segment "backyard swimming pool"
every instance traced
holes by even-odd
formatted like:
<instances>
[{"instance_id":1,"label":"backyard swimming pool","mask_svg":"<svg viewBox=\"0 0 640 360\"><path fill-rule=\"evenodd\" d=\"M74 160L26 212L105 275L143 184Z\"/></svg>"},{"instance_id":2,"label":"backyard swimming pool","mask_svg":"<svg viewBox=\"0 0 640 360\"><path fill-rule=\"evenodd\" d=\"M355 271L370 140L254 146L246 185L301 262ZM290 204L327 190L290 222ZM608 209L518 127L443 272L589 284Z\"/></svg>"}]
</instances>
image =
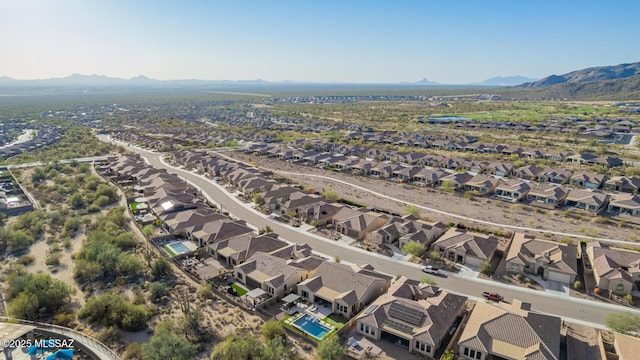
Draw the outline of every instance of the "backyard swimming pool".
<instances>
[{"instance_id":1,"label":"backyard swimming pool","mask_svg":"<svg viewBox=\"0 0 640 360\"><path fill-rule=\"evenodd\" d=\"M168 248L169 246L173 252L177 255L185 253L189 251L189 250L185 245L180 242L176 242L176 243L167 244Z\"/></svg>"},{"instance_id":2,"label":"backyard swimming pool","mask_svg":"<svg viewBox=\"0 0 640 360\"><path fill-rule=\"evenodd\" d=\"M320 320L316 317L311 315L305 314L305 315L295 320L293 323L294 326L307 333L319 340L320 340L328 333L332 330L318 321Z\"/></svg>"}]
</instances>

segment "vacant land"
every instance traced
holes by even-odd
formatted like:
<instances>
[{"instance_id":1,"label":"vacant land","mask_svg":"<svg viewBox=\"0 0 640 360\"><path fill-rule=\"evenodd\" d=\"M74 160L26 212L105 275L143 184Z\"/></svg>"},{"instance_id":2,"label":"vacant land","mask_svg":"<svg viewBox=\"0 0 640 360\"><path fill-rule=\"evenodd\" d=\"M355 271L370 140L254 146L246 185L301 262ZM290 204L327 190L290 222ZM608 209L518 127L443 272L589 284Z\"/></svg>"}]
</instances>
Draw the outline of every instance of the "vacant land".
<instances>
[{"instance_id":1,"label":"vacant land","mask_svg":"<svg viewBox=\"0 0 640 360\"><path fill-rule=\"evenodd\" d=\"M496 223L599 237L634 241L638 240L637 229L630 225L621 228L616 224L597 223L601 219L585 214L574 212L569 216L565 216L562 210L548 210L538 209L521 204L511 204L498 200L480 197L470 200L464 199L461 195L448 193L438 189L424 188L329 171L317 168L293 164L271 158L251 156L236 152L227 154L238 159L254 163L258 166L276 172L295 172L301 175L283 175L299 184L310 187L319 192L330 189L334 190L339 196L361 204L398 214L406 214L405 205L341 183L308 175L320 175L335 178L395 198L443 211ZM504 232L509 230L469 222L421 209L421 216L431 221L452 222L460 222L470 226L478 226ZM560 236L544 235L550 239L562 240Z\"/></svg>"}]
</instances>

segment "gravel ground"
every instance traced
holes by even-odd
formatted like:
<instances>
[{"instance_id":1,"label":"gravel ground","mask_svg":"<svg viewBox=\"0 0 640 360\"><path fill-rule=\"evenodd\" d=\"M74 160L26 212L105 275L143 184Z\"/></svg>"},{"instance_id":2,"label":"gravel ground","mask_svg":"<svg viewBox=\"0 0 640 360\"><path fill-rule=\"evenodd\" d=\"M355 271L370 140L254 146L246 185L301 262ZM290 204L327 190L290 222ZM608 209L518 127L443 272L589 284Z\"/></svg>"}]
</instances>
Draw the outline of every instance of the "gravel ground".
<instances>
[{"instance_id":1,"label":"gravel ground","mask_svg":"<svg viewBox=\"0 0 640 360\"><path fill-rule=\"evenodd\" d=\"M400 184L342 173L333 172L322 169L289 163L272 158L253 156L237 152L228 152L226 155L278 173L280 171L329 176L396 198L440 210L491 222L577 234L631 241L638 241L637 226L632 224L620 227L615 224L597 223L595 217L585 214L572 217L563 215L563 211L538 209L522 204L512 204L493 199L477 197L473 200L464 199L460 194L453 194L433 188L423 188L406 184ZM286 177L299 184L311 187L320 192L330 189L334 190L339 196L378 209L399 214L406 214L406 205L330 180L302 175L286 175ZM453 222L471 226L479 226L495 231L511 231L485 225L472 223L421 209L421 216L430 221ZM561 240L561 236L547 235L540 235L552 239Z\"/></svg>"}]
</instances>

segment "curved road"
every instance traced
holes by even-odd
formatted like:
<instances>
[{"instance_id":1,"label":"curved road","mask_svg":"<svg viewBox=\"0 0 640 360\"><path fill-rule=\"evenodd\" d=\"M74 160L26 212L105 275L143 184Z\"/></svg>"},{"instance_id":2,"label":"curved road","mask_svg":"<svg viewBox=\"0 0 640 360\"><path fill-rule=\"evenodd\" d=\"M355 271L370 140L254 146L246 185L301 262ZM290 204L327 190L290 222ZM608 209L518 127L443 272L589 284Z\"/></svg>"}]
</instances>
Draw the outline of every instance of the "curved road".
<instances>
[{"instance_id":1,"label":"curved road","mask_svg":"<svg viewBox=\"0 0 640 360\"><path fill-rule=\"evenodd\" d=\"M338 256L345 261L359 264L368 263L380 271L393 275L400 274L413 279L419 279L424 276L416 264L393 260L383 255L368 252L311 234L302 232L297 229L270 219L263 214L244 206L240 200L228 193L219 185L203 177L188 171L169 166L161 160L162 154L127 146L131 151L141 154L151 166L170 170L201 189L205 194L237 217L258 228L269 226L285 240L298 243L307 243L317 252L330 257ZM485 290L496 290L508 300L515 298L531 303L534 310L563 317L564 319L602 328L609 313L631 312L640 315L640 311L621 306L575 298L570 298L565 295L522 288L482 279L461 277L451 274L437 279L438 286L449 291L469 296L475 299Z\"/></svg>"}]
</instances>

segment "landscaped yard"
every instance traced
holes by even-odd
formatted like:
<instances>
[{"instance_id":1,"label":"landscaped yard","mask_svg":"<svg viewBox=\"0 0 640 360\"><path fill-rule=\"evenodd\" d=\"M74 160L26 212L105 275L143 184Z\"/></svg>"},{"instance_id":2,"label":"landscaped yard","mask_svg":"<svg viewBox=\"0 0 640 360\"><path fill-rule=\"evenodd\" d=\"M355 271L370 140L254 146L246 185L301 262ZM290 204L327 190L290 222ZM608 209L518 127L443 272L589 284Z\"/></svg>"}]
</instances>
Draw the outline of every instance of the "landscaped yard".
<instances>
[{"instance_id":1,"label":"landscaped yard","mask_svg":"<svg viewBox=\"0 0 640 360\"><path fill-rule=\"evenodd\" d=\"M176 256L175 252L167 245L164 245L162 246L164 250L172 256Z\"/></svg>"},{"instance_id":2,"label":"landscaped yard","mask_svg":"<svg viewBox=\"0 0 640 360\"><path fill-rule=\"evenodd\" d=\"M337 329L335 330L340 330L344 326L347 321L341 316L334 313L333 313L323 319L323 321L335 327Z\"/></svg>"},{"instance_id":3,"label":"landscaped yard","mask_svg":"<svg viewBox=\"0 0 640 360\"><path fill-rule=\"evenodd\" d=\"M135 202L133 202L129 204L130 208L133 212L136 212L137 210L137 208L139 204Z\"/></svg>"},{"instance_id":4,"label":"landscaped yard","mask_svg":"<svg viewBox=\"0 0 640 360\"><path fill-rule=\"evenodd\" d=\"M245 289L234 283L230 285L232 286L231 287L235 289L239 297L245 295L248 291Z\"/></svg>"}]
</instances>

